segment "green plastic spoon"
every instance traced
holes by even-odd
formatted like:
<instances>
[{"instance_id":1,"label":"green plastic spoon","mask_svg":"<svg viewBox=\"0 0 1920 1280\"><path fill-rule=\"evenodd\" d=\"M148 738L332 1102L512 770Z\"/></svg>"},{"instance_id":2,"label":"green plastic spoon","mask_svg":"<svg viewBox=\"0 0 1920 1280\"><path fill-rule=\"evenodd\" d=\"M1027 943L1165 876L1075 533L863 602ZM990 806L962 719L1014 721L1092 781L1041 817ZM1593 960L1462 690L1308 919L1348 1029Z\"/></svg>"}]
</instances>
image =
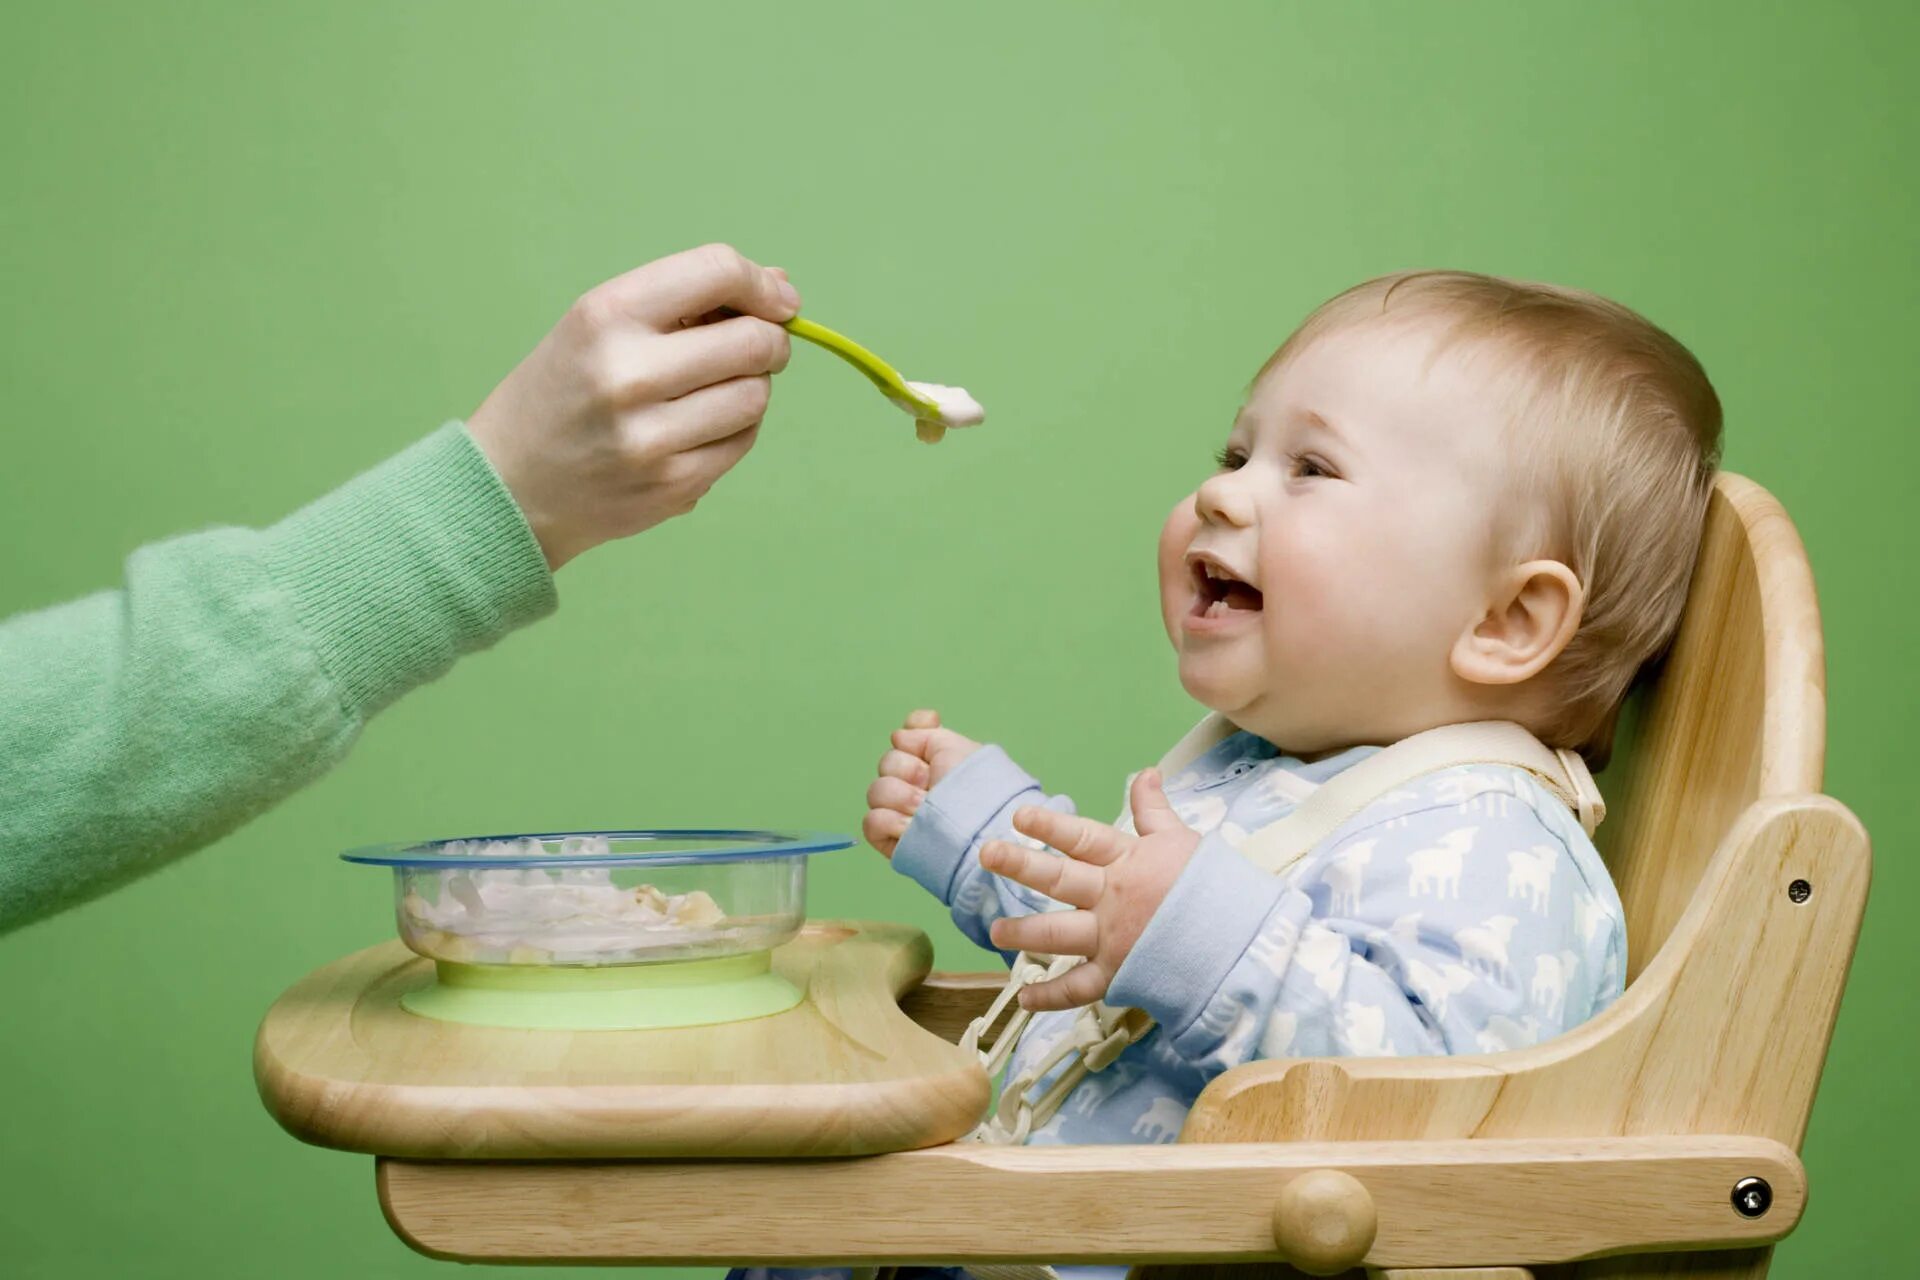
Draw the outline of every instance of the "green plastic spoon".
<instances>
[{"instance_id":1,"label":"green plastic spoon","mask_svg":"<svg viewBox=\"0 0 1920 1280\"><path fill-rule=\"evenodd\" d=\"M959 393L971 412L963 408L964 419L950 416L949 408L904 380L898 372L871 351L841 334L804 318L795 317L783 325L794 336L812 343L842 358L862 373L894 404L914 416L918 438L927 443L938 443L948 426L974 425L984 416L969 396ZM943 391L956 389L936 388Z\"/></svg>"}]
</instances>

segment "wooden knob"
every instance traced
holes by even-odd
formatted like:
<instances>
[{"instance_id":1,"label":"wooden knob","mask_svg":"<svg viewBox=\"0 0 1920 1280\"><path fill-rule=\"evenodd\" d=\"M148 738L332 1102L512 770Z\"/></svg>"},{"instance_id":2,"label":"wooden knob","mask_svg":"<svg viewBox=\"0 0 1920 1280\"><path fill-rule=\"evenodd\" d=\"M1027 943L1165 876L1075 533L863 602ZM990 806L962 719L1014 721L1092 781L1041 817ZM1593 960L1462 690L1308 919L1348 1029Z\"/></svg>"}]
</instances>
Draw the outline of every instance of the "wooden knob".
<instances>
[{"instance_id":1,"label":"wooden knob","mask_svg":"<svg viewBox=\"0 0 1920 1280\"><path fill-rule=\"evenodd\" d=\"M1321 1169L1302 1174L1289 1181L1280 1192L1274 1215L1274 1239L1290 1264L1312 1275L1336 1275L1359 1264L1374 1242L1378 1226L1376 1208L1366 1188L1354 1177L1339 1170Z\"/></svg>"}]
</instances>

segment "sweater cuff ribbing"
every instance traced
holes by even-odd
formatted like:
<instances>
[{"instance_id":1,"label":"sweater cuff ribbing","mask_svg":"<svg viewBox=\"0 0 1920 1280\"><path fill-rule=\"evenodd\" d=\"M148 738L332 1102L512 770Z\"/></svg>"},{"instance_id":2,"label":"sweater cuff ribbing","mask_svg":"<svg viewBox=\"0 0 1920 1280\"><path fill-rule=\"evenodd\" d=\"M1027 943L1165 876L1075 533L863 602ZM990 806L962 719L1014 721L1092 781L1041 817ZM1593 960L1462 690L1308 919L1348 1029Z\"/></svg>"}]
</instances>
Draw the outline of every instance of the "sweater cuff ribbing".
<instances>
[{"instance_id":1,"label":"sweater cuff ribbing","mask_svg":"<svg viewBox=\"0 0 1920 1280\"><path fill-rule=\"evenodd\" d=\"M514 500L462 424L456 420L267 530L266 570L276 583L287 589L326 669L337 680L347 714L363 718L447 669L460 654L490 645L508 632L555 610L557 597L543 553Z\"/></svg>"}]
</instances>

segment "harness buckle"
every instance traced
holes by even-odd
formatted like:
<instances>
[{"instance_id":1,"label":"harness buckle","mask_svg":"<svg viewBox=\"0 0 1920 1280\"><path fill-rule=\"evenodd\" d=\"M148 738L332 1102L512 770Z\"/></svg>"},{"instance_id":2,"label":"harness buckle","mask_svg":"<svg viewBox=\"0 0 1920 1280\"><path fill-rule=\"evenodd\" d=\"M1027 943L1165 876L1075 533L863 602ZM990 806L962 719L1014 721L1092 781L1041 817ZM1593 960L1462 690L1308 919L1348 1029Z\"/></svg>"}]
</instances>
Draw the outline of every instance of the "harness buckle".
<instances>
[{"instance_id":1,"label":"harness buckle","mask_svg":"<svg viewBox=\"0 0 1920 1280\"><path fill-rule=\"evenodd\" d=\"M1133 1038L1129 1028L1123 1025L1097 1043L1082 1051L1082 1060L1090 1072L1098 1072L1110 1065L1132 1042Z\"/></svg>"}]
</instances>

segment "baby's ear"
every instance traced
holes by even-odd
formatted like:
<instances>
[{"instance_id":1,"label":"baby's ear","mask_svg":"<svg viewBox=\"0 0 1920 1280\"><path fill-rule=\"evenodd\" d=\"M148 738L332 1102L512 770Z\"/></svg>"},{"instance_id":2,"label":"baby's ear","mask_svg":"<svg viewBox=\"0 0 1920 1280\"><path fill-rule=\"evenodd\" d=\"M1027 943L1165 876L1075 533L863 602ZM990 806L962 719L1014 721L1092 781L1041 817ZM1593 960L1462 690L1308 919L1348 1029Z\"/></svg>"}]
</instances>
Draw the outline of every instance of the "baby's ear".
<instances>
[{"instance_id":1,"label":"baby's ear","mask_svg":"<svg viewBox=\"0 0 1920 1280\"><path fill-rule=\"evenodd\" d=\"M1487 685L1518 684L1534 677L1562 652L1578 629L1585 601L1584 587L1568 565L1552 560L1534 560L1515 567L1500 579L1483 615L1459 636L1449 658L1453 673L1471 683Z\"/></svg>"}]
</instances>

